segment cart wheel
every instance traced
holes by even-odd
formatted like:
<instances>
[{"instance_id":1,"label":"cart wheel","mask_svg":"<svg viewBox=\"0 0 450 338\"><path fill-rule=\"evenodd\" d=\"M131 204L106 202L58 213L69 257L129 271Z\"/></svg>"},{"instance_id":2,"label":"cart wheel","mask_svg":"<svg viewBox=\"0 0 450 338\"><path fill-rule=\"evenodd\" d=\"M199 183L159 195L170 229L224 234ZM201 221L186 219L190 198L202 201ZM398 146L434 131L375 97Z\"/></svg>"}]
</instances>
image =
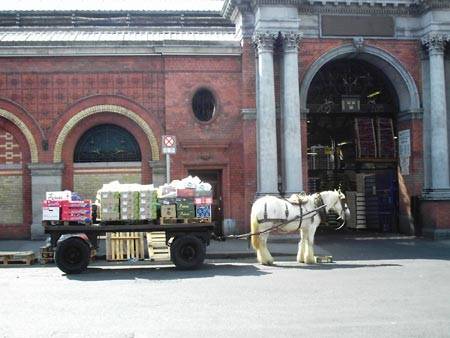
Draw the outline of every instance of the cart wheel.
<instances>
[{"instance_id":1,"label":"cart wheel","mask_svg":"<svg viewBox=\"0 0 450 338\"><path fill-rule=\"evenodd\" d=\"M190 235L186 235L175 239L171 246L171 257L172 261L178 269L186 270L198 268L200 266L201 266L205 258L206 252L206 247L204 243L198 238L194 236Z\"/></svg>"},{"instance_id":2,"label":"cart wheel","mask_svg":"<svg viewBox=\"0 0 450 338\"><path fill-rule=\"evenodd\" d=\"M78 274L86 270L89 263L90 257L90 249L88 245L84 240L77 237L71 237L58 243L55 254L55 262L59 269L68 274Z\"/></svg>"}]
</instances>

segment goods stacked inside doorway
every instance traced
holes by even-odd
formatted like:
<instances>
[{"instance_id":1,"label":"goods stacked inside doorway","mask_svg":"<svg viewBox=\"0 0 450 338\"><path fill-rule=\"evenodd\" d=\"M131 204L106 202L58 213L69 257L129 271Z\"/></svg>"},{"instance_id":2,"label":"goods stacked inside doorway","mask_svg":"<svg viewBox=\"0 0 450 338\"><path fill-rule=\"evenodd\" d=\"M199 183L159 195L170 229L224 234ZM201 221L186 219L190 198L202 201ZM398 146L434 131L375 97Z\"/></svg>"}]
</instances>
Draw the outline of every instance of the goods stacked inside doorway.
<instances>
[{"instance_id":1,"label":"goods stacked inside doorway","mask_svg":"<svg viewBox=\"0 0 450 338\"><path fill-rule=\"evenodd\" d=\"M308 171L308 192L315 192L339 187L345 192L352 217L346 224L357 229L367 228L379 231L395 231L397 226L398 205L397 152L396 119L398 111L398 97L388 77L375 66L366 61L352 58L344 58L329 62L318 71L310 85L307 101Z\"/></svg>"},{"instance_id":2,"label":"goods stacked inside doorway","mask_svg":"<svg viewBox=\"0 0 450 338\"><path fill-rule=\"evenodd\" d=\"M125 184L115 181L105 184L98 190L95 203L88 200L83 200L75 193L68 191L47 193L47 198L43 203L43 220L57 223L62 221L88 224L94 221L125 223L129 221L150 221L163 223L194 222L211 222L212 189L210 184L202 181L197 177L189 176L181 180L175 180L168 184L158 187L152 185L130 184Z\"/></svg>"}]
</instances>

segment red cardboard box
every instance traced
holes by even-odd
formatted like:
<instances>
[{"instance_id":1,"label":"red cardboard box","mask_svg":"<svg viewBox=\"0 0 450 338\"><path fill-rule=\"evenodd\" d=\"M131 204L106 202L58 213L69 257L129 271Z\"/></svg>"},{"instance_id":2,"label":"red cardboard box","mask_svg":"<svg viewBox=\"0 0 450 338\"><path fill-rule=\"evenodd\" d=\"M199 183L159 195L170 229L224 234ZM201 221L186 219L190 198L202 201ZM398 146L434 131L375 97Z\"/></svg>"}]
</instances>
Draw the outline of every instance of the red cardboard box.
<instances>
[{"instance_id":1,"label":"red cardboard box","mask_svg":"<svg viewBox=\"0 0 450 338\"><path fill-rule=\"evenodd\" d=\"M177 189L177 197L194 197L195 195L195 189L191 188L186 188L184 189Z\"/></svg>"},{"instance_id":2,"label":"red cardboard box","mask_svg":"<svg viewBox=\"0 0 450 338\"><path fill-rule=\"evenodd\" d=\"M62 201L58 200L44 200L42 203L42 207L45 208L60 208L62 205Z\"/></svg>"},{"instance_id":3,"label":"red cardboard box","mask_svg":"<svg viewBox=\"0 0 450 338\"><path fill-rule=\"evenodd\" d=\"M212 204L212 197L196 197L194 201L196 205L208 205Z\"/></svg>"}]
</instances>

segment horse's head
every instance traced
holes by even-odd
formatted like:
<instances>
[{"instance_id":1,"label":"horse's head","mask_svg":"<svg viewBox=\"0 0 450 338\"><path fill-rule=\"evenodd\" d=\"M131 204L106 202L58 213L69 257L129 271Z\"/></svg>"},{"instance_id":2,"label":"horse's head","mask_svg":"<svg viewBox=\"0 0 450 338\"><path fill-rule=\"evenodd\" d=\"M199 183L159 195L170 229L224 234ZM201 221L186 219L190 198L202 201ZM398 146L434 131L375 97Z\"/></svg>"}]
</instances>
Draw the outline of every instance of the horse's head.
<instances>
[{"instance_id":1,"label":"horse's head","mask_svg":"<svg viewBox=\"0 0 450 338\"><path fill-rule=\"evenodd\" d=\"M339 190L321 192L320 195L322 199L324 204L326 205L325 209L327 213L330 211L334 211L338 216L338 220L342 220L343 224L340 227L344 226L346 221L350 218L350 212L345 199L345 195Z\"/></svg>"}]
</instances>

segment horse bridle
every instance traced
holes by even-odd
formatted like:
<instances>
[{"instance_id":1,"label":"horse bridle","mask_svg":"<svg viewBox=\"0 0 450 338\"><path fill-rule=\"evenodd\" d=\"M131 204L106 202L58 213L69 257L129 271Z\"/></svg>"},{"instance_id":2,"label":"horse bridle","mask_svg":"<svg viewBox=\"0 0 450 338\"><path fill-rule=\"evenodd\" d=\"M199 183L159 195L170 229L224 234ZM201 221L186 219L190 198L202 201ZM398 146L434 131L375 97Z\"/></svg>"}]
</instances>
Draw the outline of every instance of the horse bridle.
<instances>
[{"instance_id":1,"label":"horse bridle","mask_svg":"<svg viewBox=\"0 0 450 338\"><path fill-rule=\"evenodd\" d=\"M343 198L340 197L340 192L339 195L338 199L341 204L341 211L337 220L343 220L343 223L338 227L334 230L338 230L340 229L344 226L346 222L345 217L345 213L348 208L345 197ZM324 204L323 200L320 194L321 193L317 193L317 197L315 199L315 203L316 207ZM321 211L319 211L319 215L326 223L326 213L325 209L321 209ZM334 205L329 206L328 210L333 209L334 211L334 207L338 201L335 201Z\"/></svg>"}]
</instances>

